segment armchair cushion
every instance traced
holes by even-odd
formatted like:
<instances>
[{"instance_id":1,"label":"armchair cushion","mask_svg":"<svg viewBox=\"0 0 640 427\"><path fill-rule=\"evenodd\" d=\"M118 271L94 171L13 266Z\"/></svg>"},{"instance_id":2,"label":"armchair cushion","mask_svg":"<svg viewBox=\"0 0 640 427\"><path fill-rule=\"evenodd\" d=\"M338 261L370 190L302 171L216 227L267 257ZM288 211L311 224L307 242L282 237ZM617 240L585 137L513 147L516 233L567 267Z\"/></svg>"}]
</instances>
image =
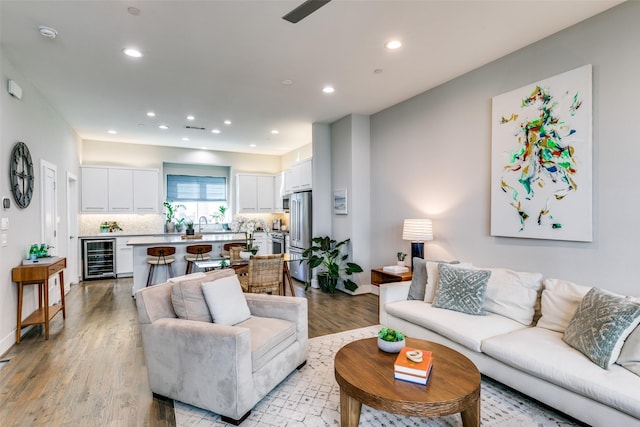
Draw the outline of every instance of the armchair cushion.
<instances>
[{"instance_id":1,"label":"armchair cushion","mask_svg":"<svg viewBox=\"0 0 640 427\"><path fill-rule=\"evenodd\" d=\"M264 366L278 354L296 341L296 327L295 323L281 319L252 316L248 319L235 325L237 327L248 328L251 332L251 346L252 372L255 372Z\"/></svg>"},{"instance_id":2,"label":"armchair cushion","mask_svg":"<svg viewBox=\"0 0 640 427\"><path fill-rule=\"evenodd\" d=\"M206 302L214 322L227 325L234 325L248 319L251 315L250 311L238 280L237 275L220 278L212 282L202 283L202 289Z\"/></svg>"}]
</instances>

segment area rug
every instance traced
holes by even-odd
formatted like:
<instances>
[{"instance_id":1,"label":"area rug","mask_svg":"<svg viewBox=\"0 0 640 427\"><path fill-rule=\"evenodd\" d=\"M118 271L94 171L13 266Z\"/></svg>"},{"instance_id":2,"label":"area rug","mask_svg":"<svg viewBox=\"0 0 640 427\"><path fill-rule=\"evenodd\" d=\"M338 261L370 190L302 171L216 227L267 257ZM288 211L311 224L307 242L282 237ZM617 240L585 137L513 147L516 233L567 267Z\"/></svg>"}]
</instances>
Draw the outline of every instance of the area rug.
<instances>
[{"instance_id":1,"label":"area rug","mask_svg":"<svg viewBox=\"0 0 640 427\"><path fill-rule=\"evenodd\" d=\"M240 425L244 427L270 426L289 427L340 426L339 405L339 387L335 380L333 362L334 356L339 349L351 341L376 336L380 326L374 326L310 339L309 356L305 367L291 374L277 387L254 407L249 417ZM483 377L481 392L481 422L483 426L510 427L536 427L577 426L580 425L491 380ZM363 405L359 426L402 426L453 427L462 426L461 416L458 414L437 418L420 418L399 416L379 411ZM176 422L177 427L207 427L228 426L216 414L176 401L174 402Z\"/></svg>"}]
</instances>

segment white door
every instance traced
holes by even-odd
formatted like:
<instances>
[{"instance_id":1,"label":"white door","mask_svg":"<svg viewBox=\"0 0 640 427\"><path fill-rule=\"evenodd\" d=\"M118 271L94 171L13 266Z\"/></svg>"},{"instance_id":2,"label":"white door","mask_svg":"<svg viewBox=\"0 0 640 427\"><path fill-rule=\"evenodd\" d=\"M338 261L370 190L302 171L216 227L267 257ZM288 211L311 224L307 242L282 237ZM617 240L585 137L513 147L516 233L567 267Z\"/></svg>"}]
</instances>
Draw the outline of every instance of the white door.
<instances>
[{"instance_id":1,"label":"white door","mask_svg":"<svg viewBox=\"0 0 640 427\"><path fill-rule=\"evenodd\" d=\"M74 283L78 283L80 279L79 254L78 225L78 214L79 208L78 195L79 193L77 176L67 172L67 233L68 241L67 270L65 287L69 284Z\"/></svg>"},{"instance_id":2,"label":"white door","mask_svg":"<svg viewBox=\"0 0 640 427\"><path fill-rule=\"evenodd\" d=\"M41 159L41 208L41 243L45 243L49 248L49 255L58 255L57 232L57 196L56 192L57 186L57 171L56 166ZM58 276L54 279L49 281L49 300L50 304L60 300Z\"/></svg>"}]
</instances>

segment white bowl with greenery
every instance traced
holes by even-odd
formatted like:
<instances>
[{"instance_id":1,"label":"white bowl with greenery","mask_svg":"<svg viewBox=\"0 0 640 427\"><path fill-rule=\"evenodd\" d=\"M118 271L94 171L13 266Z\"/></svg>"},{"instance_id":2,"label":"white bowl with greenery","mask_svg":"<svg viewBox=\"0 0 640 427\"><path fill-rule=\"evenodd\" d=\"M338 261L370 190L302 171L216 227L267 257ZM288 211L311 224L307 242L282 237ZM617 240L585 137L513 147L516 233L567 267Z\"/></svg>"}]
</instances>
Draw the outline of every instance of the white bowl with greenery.
<instances>
[{"instance_id":1,"label":"white bowl with greenery","mask_svg":"<svg viewBox=\"0 0 640 427\"><path fill-rule=\"evenodd\" d=\"M378 345L379 349L385 352L390 353L399 353L402 348L406 346L405 336L400 332L390 328L383 327L378 334Z\"/></svg>"}]
</instances>

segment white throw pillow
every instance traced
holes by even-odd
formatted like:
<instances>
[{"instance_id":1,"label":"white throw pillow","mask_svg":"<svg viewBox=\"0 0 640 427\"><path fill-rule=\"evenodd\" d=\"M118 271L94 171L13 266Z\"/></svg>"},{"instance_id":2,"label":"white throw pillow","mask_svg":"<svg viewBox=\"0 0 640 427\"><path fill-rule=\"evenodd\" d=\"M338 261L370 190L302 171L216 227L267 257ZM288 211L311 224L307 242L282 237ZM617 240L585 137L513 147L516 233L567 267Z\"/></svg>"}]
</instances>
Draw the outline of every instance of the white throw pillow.
<instances>
[{"instance_id":1,"label":"white throw pillow","mask_svg":"<svg viewBox=\"0 0 640 427\"><path fill-rule=\"evenodd\" d=\"M433 303L433 301L437 292L437 288L439 283L439 272L438 265L441 262L426 261L427 278L427 282L425 288L425 292L424 301L428 303ZM446 263L447 264L457 268L474 268L471 263L458 263L454 264Z\"/></svg>"},{"instance_id":2,"label":"white throw pillow","mask_svg":"<svg viewBox=\"0 0 640 427\"><path fill-rule=\"evenodd\" d=\"M543 282L544 288L541 299L541 306L542 316L538 321L537 326L559 332L564 332L575 314L581 301L591 287L581 286L569 281L557 279L545 279Z\"/></svg>"},{"instance_id":3,"label":"white throw pillow","mask_svg":"<svg viewBox=\"0 0 640 427\"><path fill-rule=\"evenodd\" d=\"M640 376L640 326L638 326L627 338L623 346L619 356L616 362L625 368L637 375ZM640 298L626 297L630 300L640 304Z\"/></svg>"},{"instance_id":4,"label":"white throw pillow","mask_svg":"<svg viewBox=\"0 0 640 427\"><path fill-rule=\"evenodd\" d=\"M240 284L236 275L221 278L212 282L202 283L202 290L214 323L229 325L234 325L248 319L251 314Z\"/></svg>"},{"instance_id":5,"label":"white throw pillow","mask_svg":"<svg viewBox=\"0 0 640 427\"><path fill-rule=\"evenodd\" d=\"M489 268L485 270L491 271L486 291L485 310L514 320L527 326L532 323L535 310L535 306L538 293L542 287L542 274L538 273L520 272L502 268Z\"/></svg>"},{"instance_id":6,"label":"white throw pillow","mask_svg":"<svg viewBox=\"0 0 640 427\"><path fill-rule=\"evenodd\" d=\"M203 278L206 276L204 272L196 272L190 274L176 277L168 279L168 282L175 283L196 279Z\"/></svg>"}]
</instances>

